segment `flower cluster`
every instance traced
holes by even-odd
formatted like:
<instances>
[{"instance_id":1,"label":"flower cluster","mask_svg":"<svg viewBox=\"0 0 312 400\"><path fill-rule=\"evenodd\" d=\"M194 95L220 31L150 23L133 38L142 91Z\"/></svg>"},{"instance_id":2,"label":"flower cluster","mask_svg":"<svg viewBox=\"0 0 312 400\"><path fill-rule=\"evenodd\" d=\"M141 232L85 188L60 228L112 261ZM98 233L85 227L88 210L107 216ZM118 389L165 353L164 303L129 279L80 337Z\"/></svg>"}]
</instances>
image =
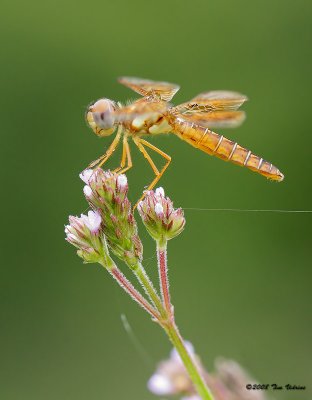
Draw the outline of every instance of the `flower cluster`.
<instances>
[{"instance_id":1,"label":"flower cluster","mask_svg":"<svg viewBox=\"0 0 312 400\"><path fill-rule=\"evenodd\" d=\"M185 220L182 208L174 209L172 201L167 197L165 195L163 188L160 187L154 191L148 191L144 199L138 205L138 210L145 226L152 237L157 241L164 241L172 239L181 233L185 225Z\"/></svg>"},{"instance_id":2,"label":"flower cluster","mask_svg":"<svg viewBox=\"0 0 312 400\"><path fill-rule=\"evenodd\" d=\"M256 383L242 368L239 364L232 360L218 359L215 364L216 371L209 375L205 370L197 355L195 354L193 346L190 342L185 342L187 349L197 366L201 374L211 389L215 400L267 400L262 391L248 391L245 385ZM147 385L149 390L153 393L160 396L179 395L185 395L180 400L200 400L201 398L195 393L194 388L185 368L177 352L173 349L168 359L159 363L156 371L149 380Z\"/></svg>"},{"instance_id":3,"label":"flower cluster","mask_svg":"<svg viewBox=\"0 0 312 400\"><path fill-rule=\"evenodd\" d=\"M143 250L142 244L138 236L136 222L131 211L131 205L127 197L128 185L126 176L122 174L118 175L112 172L99 169L93 170L86 170L79 175L86 184L83 191L88 202L91 207L100 213L102 220L103 231L107 239L108 244L114 254L125 262L130 266L136 265L142 258Z\"/></svg>"},{"instance_id":4,"label":"flower cluster","mask_svg":"<svg viewBox=\"0 0 312 400\"><path fill-rule=\"evenodd\" d=\"M77 248L78 248L77 254L84 259L85 262L92 263L100 261L105 247L105 239L101 231L101 226L102 222L100 214L96 211L89 211L87 215L81 214L81 217L69 216L69 225L65 225L66 240Z\"/></svg>"},{"instance_id":5,"label":"flower cluster","mask_svg":"<svg viewBox=\"0 0 312 400\"><path fill-rule=\"evenodd\" d=\"M156 371L149 380L147 385L150 391L155 394L160 396L175 395L183 393L188 393L192 391L192 384L191 380L179 355L175 349L173 349L168 360L160 362ZM185 341L185 345L190 355L191 355L200 371L204 371L199 359L195 354L193 346L190 342Z\"/></svg>"}]
</instances>

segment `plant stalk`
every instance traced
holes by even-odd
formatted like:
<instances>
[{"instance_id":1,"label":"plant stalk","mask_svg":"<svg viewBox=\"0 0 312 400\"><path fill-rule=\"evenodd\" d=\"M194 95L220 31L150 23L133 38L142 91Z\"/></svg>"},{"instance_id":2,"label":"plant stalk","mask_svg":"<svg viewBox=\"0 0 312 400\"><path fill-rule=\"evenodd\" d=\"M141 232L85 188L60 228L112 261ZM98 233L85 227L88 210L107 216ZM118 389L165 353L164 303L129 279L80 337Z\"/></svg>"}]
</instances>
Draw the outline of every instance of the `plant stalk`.
<instances>
[{"instance_id":1,"label":"plant stalk","mask_svg":"<svg viewBox=\"0 0 312 400\"><path fill-rule=\"evenodd\" d=\"M166 310L165 310L160 298L150 279L141 263L138 263L136 266L131 268L136 276L138 280L149 297L156 307L159 312L163 318L166 318L167 316Z\"/></svg>"},{"instance_id":2,"label":"plant stalk","mask_svg":"<svg viewBox=\"0 0 312 400\"><path fill-rule=\"evenodd\" d=\"M213 396L206 384L199 370L194 361L188 352L185 346L184 342L174 321L173 321L166 326L164 328L172 343L178 352L189 375L198 393L203 400L214 400Z\"/></svg>"},{"instance_id":3,"label":"plant stalk","mask_svg":"<svg viewBox=\"0 0 312 400\"><path fill-rule=\"evenodd\" d=\"M160 315L157 311L141 294L122 273L113 261L109 256L105 255L101 264L105 267L105 268L113 277L118 283L123 290L130 295L133 300L135 301L151 315L155 320L160 321Z\"/></svg>"},{"instance_id":4,"label":"plant stalk","mask_svg":"<svg viewBox=\"0 0 312 400\"><path fill-rule=\"evenodd\" d=\"M168 314L172 316L172 307L170 298L169 283L168 275L167 258L167 241L161 242L157 240L157 251L158 269L160 285L163 302L165 308Z\"/></svg>"}]
</instances>

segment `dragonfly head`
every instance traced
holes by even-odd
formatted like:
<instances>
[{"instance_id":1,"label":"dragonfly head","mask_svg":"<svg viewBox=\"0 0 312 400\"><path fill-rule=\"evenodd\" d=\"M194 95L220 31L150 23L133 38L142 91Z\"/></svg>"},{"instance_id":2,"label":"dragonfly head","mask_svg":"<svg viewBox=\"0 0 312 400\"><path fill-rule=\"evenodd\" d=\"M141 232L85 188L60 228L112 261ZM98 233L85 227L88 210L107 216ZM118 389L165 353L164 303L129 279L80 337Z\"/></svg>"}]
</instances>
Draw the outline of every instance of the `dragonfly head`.
<instances>
[{"instance_id":1,"label":"dragonfly head","mask_svg":"<svg viewBox=\"0 0 312 400\"><path fill-rule=\"evenodd\" d=\"M115 121L114 112L117 108L117 104L113 101L109 99L103 98L91 104L88 108L86 114L86 118L87 122L92 129L97 135L102 137L111 135L115 129Z\"/></svg>"}]
</instances>

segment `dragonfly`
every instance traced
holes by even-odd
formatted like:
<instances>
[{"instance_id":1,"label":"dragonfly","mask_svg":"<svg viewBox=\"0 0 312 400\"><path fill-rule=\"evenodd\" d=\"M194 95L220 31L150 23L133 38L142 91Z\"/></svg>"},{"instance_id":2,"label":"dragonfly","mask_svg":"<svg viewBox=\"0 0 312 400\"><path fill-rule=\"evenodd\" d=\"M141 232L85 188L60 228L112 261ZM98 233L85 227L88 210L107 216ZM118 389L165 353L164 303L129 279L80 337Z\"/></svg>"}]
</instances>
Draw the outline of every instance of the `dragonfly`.
<instances>
[{"instance_id":1,"label":"dragonfly","mask_svg":"<svg viewBox=\"0 0 312 400\"><path fill-rule=\"evenodd\" d=\"M189 101L176 106L169 103L180 88L177 84L155 81L132 77L121 77L117 81L141 95L140 98L125 105L107 98L101 98L89 106L86 113L87 122L97 136L102 137L109 136L116 132L114 139L104 155L91 163L88 168L101 168L114 152L121 140L123 147L121 159L119 167L115 169L115 173L125 173L133 166L129 143L129 138L131 138L150 165L155 175L147 190L152 190L167 169L171 161L170 156L143 138L151 137L155 135L172 133L196 148L208 154L244 167L274 181L282 181L284 176L276 166L237 143L211 130L217 128L231 128L239 126L245 120L245 111L238 110L248 98L244 95L236 92L221 90L204 92L199 94ZM161 170L157 168L150 154L152 150L164 158L165 163Z\"/></svg>"}]
</instances>

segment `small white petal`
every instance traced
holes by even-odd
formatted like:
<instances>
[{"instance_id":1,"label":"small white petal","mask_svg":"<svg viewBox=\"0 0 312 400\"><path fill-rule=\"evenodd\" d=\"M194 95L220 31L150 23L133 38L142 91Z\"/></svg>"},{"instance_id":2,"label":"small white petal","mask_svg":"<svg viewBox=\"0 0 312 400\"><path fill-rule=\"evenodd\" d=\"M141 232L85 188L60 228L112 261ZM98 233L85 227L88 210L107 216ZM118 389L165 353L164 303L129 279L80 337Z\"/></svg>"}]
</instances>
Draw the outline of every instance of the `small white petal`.
<instances>
[{"instance_id":1,"label":"small white petal","mask_svg":"<svg viewBox=\"0 0 312 400\"><path fill-rule=\"evenodd\" d=\"M87 185L85 185L83 189L83 191L86 197L90 197L92 194L92 189Z\"/></svg>"},{"instance_id":2,"label":"small white petal","mask_svg":"<svg viewBox=\"0 0 312 400\"><path fill-rule=\"evenodd\" d=\"M173 360L182 364L182 360L181 360L180 356L175 348L173 348L170 354L170 358ZM188 352L191 356L195 355L195 352L194 347L191 342L187 341L184 341L185 346Z\"/></svg>"},{"instance_id":3,"label":"small white petal","mask_svg":"<svg viewBox=\"0 0 312 400\"><path fill-rule=\"evenodd\" d=\"M83 171L79 174L79 176L84 183L88 184L91 177L94 171L91 169L87 169Z\"/></svg>"},{"instance_id":4,"label":"small white petal","mask_svg":"<svg viewBox=\"0 0 312 400\"><path fill-rule=\"evenodd\" d=\"M92 233L97 233L99 230L101 223L101 218L100 214L96 211L89 211L88 214L88 216L82 214L81 217L84 223L87 227Z\"/></svg>"},{"instance_id":5,"label":"small white petal","mask_svg":"<svg viewBox=\"0 0 312 400\"><path fill-rule=\"evenodd\" d=\"M121 188L122 188L126 187L127 183L127 179L126 175L122 174L117 177L117 185Z\"/></svg>"},{"instance_id":6,"label":"small white petal","mask_svg":"<svg viewBox=\"0 0 312 400\"><path fill-rule=\"evenodd\" d=\"M78 240L80 240L75 235L71 233L67 233L67 235L66 235L68 240L76 242Z\"/></svg>"},{"instance_id":7,"label":"small white petal","mask_svg":"<svg viewBox=\"0 0 312 400\"><path fill-rule=\"evenodd\" d=\"M137 209L138 207L138 210L142 210L143 206L143 204L144 204L142 200L138 203Z\"/></svg>"},{"instance_id":8,"label":"small white petal","mask_svg":"<svg viewBox=\"0 0 312 400\"><path fill-rule=\"evenodd\" d=\"M164 211L163 207L160 203L156 203L154 210L155 210L156 215L160 217L163 216Z\"/></svg>"},{"instance_id":9,"label":"small white petal","mask_svg":"<svg viewBox=\"0 0 312 400\"><path fill-rule=\"evenodd\" d=\"M201 400L201 398L197 395L191 395L193 396L182 397L181 400Z\"/></svg>"},{"instance_id":10,"label":"small white petal","mask_svg":"<svg viewBox=\"0 0 312 400\"><path fill-rule=\"evenodd\" d=\"M155 192L156 196L159 196L164 197L165 195L164 189L161 187L157 188L156 188Z\"/></svg>"},{"instance_id":11,"label":"small white petal","mask_svg":"<svg viewBox=\"0 0 312 400\"><path fill-rule=\"evenodd\" d=\"M157 374L152 375L147 384L148 389L153 393L157 395L169 395L174 393L174 389L173 385L169 379L169 378L164 375L155 373Z\"/></svg>"}]
</instances>

